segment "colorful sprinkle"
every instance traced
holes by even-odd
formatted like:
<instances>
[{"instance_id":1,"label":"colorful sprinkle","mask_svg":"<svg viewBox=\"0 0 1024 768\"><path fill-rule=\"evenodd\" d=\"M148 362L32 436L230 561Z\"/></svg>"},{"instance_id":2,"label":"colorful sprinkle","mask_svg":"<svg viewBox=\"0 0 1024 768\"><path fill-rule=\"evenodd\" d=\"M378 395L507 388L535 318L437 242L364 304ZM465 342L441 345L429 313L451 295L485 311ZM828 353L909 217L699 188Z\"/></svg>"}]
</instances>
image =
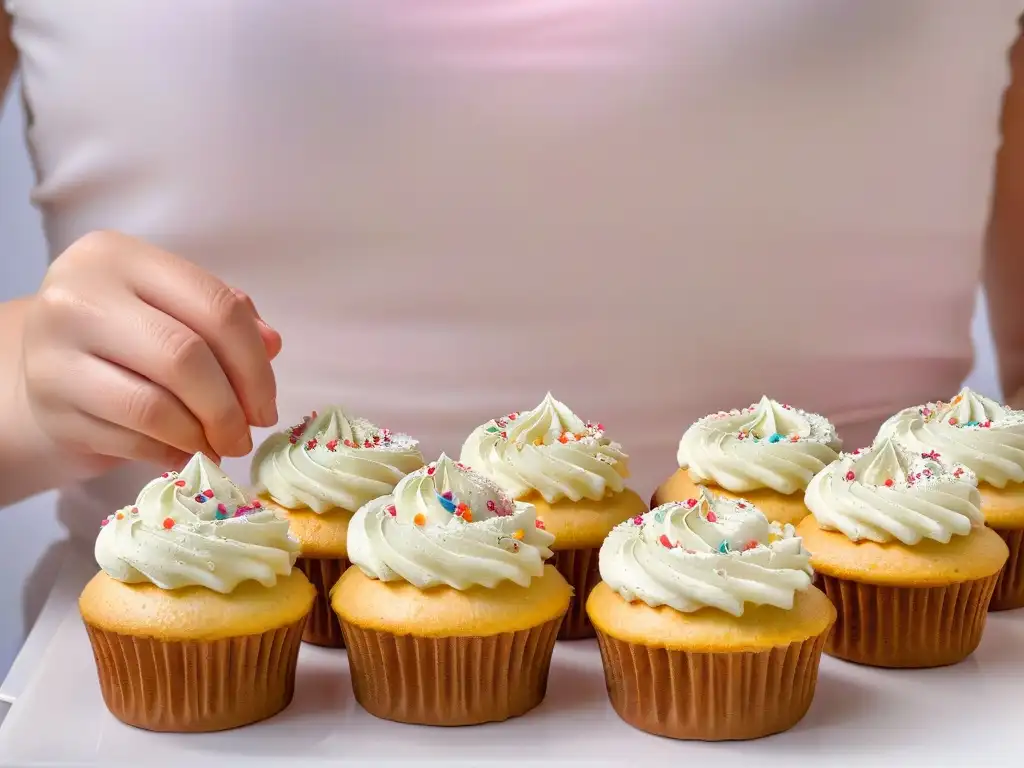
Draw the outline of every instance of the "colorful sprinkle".
<instances>
[{"instance_id":1,"label":"colorful sprinkle","mask_svg":"<svg viewBox=\"0 0 1024 768\"><path fill-rule=\"evenodd\" d=\"M685 503L686 506L691 509L695 507L697 504L697 500L693 498L689 498Z\"/></svg>"},{"instance_id":2,"label":"colorful sprinkle","mask_svg":"<svg viewBox=\"0 0 1024 768\"><path fill-rule=\"evenodd\" d=\"M256 500L252 501L250 506L254 509L260 509L262 508L262 504L259 500Z\"/></svg>"},{"instance_id":3,"label":"colorful sprinkle","mask_svg":"<svg viewBox=\"0 0 1024 768\"><path fill-rule=\"evenodd\" d=\"M669 539L666 534L662 534L659 538L659 542L665 547L670 549L673 548L673 545Z\"/></svg>"},{"instance_id":4,"label":"colorful sprinkle","mask_svg":"<svg viewBox=\"0 0 1024 768\"><path fill-rule=\"evenodd\" d=\"M978 421L974 421L972 420L967 423L968 428L969 427L977 427L981 425Z\"/></svg>"},{"instance_id":5,"label":"colorful sprinkle","mask_svg":"<svg viewBox=\"0 0 1024 768\"><path fill-rule=\"evenodd\" d=\"M846 473L845 478L846 480L851 482L854 481L855 477L855 473L851 470Z\"/></svg>"},{"instance_id":6,"label":"colorful sprinkle","mask_svg":"<svg viewBox=\"0 0 1024 768\"><path fill-rule=\"evenodd\" d=\"M305 446L307 450L312 450L317 446L318 442L316 438L312 438L306 442Z\"/></svg>"},{"instance_id":7,"label":"colorful sprinkle","mask_svg":"<svg viewBox=\"0 0 1024 768\"><path fill-rule=\"evenodd\" d=\"M643 523L643 519L642 515L638 515L634 517L632 522L637 526L641 526Z\"/></svg>"},{"instance_id":8,"label":"colorful sprinkle","mask_svg":"<svg viewBox=\"0 0 1024 768\"><path fill-rule=\"evenodd\" d=\"M517 529L512 535L514 539L518 540L522 540L525 535L524 529Z\"/></svg>"},{"instance_id":9,"label":"colorful sprinkle","mask_svg":"<svg viewBox=\"0 0 1024 768\"><path fill-rule=\"evenodd\" d=\"M224 519L227 517L228 513L226 505L220 502L217 506L216 519Z\"/></svg>"},{"instance_id":10,"label":"colorful sprinkle","mask_svg":"<svg viewBox=\"0 0 1024 768\"><path fill-rule=\"evenodd\" d=\"M658 511L654 513L655 522L659 523L664 522L665 515L665 511Z\"/></svg>"},{"instance_id":11,"label":"colorful sprinkle","mask_svg":"<svg viewBox=\"0 0 1024 768\"><path fill-rule=\"evenodd\" d=\"M139 513L138 507L134 507L130 510L131 514L136 515Z\"/></svg>"},{"instance_id":12,"label":"colorful sprinkle","mask_svg":"<svg viewBox=\"0 0 1024 768\"><path fill-rule=\"evenodd\" d=\"M426 474L429 476L433 476L436 471L436 467L432 465L427 468Z\"/></svg>"},{"instance_id":13,"label":"colorful sprinkle","mask_svg":"<svg viewBox=\"0 0 1024 768\"><path fill-rule=\"evenodd\" d=\"M204 495L200 494L199 494L194 497L196 502L200 503L204 503L208 500L207 499Z\"/></svg>"},{"instance_id":14,"label":"colorful sprinkle","mask_svg":"<svg viewBox=\"0 0 1024 768\"><path fill-rule=\"evenodd\" d=\"M794 443L799 442L800 438L798 435L794 435L789 438L790 442Z\"/></svg>"},{"instance_id":15,"label":"colorful sprinkle","mask_svg":"<svg viewBox=\"0 0 1024 768\"><path fill-rule=\"evenodd\" d=\"M174 485L178 487L184 487L187 483L183 480L178 480L176 481L175 481Z\"/></svg>"},{"instance_id":16,"label":"colorful sprinkle","mask_svg":"<svg viewBox=\"0 0 1024 768\"><path fill-rule=\"evenodd\" d=\"M507 440L508 438L507 432L503 431L500 433L500 437L503 439Z\"/></svg>"},{"instance_id":17,"label":"colorful sprinkle","mask_svg":"<svg viewBox=\"0 0 1024 768\"><path fill-rule=\"evenodd\" d=\"M958 478L961 477L964 471L962 467L957 467L954 471L953 473L954 477Z\"/></svg>"},{"instance_id":18,"label":"colorful sprinkle","mask_svg":"<svg viewBox=\"0 0 1024 768\"><path fill-rule=\"evenodd\" d=\"M488 501L487 499L486 505L487 509L491 512L495 512L496 510L496 505L494 501L489 499Z\"/></svg>"},{"instance_id":19,"label":"colorful sprinkle","mask_svg":"<svg viewBox=\"0 0 1024 768\"><path fill-rule=\"evenodd\" d=\"M164 472L161 476L161 477L166 479L170 477L170 473L166 472Z\"/></svg>"},{"instance_id":20,"label":"colorful sprinkle","mask_svg":"<svg viewBox=\"0 0 1024 768\"><path fill-rule=\"evenodd\" d=\"M115 516L116 520L121 520L125 518L122 512L117 512Z\"/></svg>"},{"instance_id":21,"label":"colorful sprinkle","mask_svg":"<svg viewBox=\"0 0 1024 768\"><path fill-rule=\"evenodd\" d=\"M109 524L110 520L109 518L106 518L101 521L101 527L105 527Z\"/></svg>"},{"instance_id":22,"label":"colorful sprinkle","mask_svg":"<svg viewBox=\"0 0 1024 768\"><path fill-rule=\"evenodd\" d=\"M472 518L470 508L467 504L460 502L457 506L455 510L455 514L462 517L469 515L470 519Z\"/></svg>"},{"instance_id":23,"label":"colorful sprinkle","mask_svg":"<svg viewBox=\"0 0 1024 768\"><path fill-rule=\"evenodd\" d=\"M717 523L717 516L713 511L709 509L706 516L707 521L711 523Z\"/></svg>"},{"instance_id":24,"label":"colorful sprinkle","mask_svg":"<svg viewBox=\"0 0 1024 768\"><path fill-rule=\"evenodd\" d=\"M987 420L979 425L981 426L979 427L986 428L991 428L992 423L991 420Z\"/></svg>"},{"instance_id":25,"label":"colorful sprinkle","mask_svg":"<svg viewBox=\"0 0 1024 768\"><path fill-rule=\"evenodd\" d=\"M247 505L243 505L236 508L234 515L235 518L241 517L250 511L250 507L246 506Z\"/></svg>"},{"instance_id":26,"label":"colorful sprinkle","mask_svg":"<svg viewBox=\"0 0 1024 768\"><path fill-rule=\"evenodd\" d=\"M719 546L718 551L723 554L728 554L730 551L730 546L728 541L723 540Z\"/></svg>"},{"instance_id":27,"label":"colorful sprinkle","mask_svg":"<svg viewBox=\"0 0 1024 768\"><path fill-rule=\"evenodd\" d=\"M958 424L958 419L954 417L951 417L948 421L949 424L954 426Z\"/></svg>"},{"instance_id":28,"label":"colorful sprinkle","mask_svg":"<svg viewBox=\"0 0 1024 768\"><path fill-rule=\"evenodd\" d=\"M513 413L508 414L507 419L511 421L517 420L516 419L518 415L519 414L515 412Z\"/></svg>"},{"instance_id":29,"label":"colorful sprinkle","mask_svg":"<svg viewBox=\"0 0 1024 768\"><path fill-rule=\"evenodd\" d=\"M289 435L289 443L293 445L297 444L298 443L298 439L295 435L291 435L290 437Z\"/></svg>"},{"instance_id":30,"label":"colorful sprinkle","mask_svg":"<svg viewBox=\"0 0 1024 768\"><path fill-rule=\"evenodd\" d=\"M390 504L385 507L385 510L390 516L395 517L397 516L397 510L395 504Z\"/></svg>"},{"instance_id":31,"label":"colorful sprinkle","mask_svg":"<svg viewBox=\"0 0 1024 768\"><path fill-rule=\"evenodd\" d=\"M773 433L768 439L770 443L776 443L780 442L783 438L782 434L777 433Z\"/></svg>"},{"instance_id":32,"label":"colorful sprinkle","mask_svg":"<svg viewBox=\"0 0 1024 768\"><path fill-rule=\"evenodd\" d=\"M366 448L374 448L374 443L370 440L368 439L364 441L363 447Z\"/></svg>"},{"instance_id":33,"label":"colorful sprinkle","mask_svg":"<svg viewBox=\"0 0 1024 768\"><path fill-rule=\"evenodd\" d=\"M171 530L175 525L175 521L169 517L164 519L162 524L164 529Z\"/></svg>"},{"instance_id":34,"label":"colorful sprinkle","mask_svg":"<svg viewBox=\"0 0 1024 768\"><path fill-rule=\"evenodd\" d=\"M499 431L498 426L494 425L490 426L488 426L485 431L489 433L496 433Z\"/></svg>"},{"instance_id":35,"label":"colorful sprinkle","mask_svg":"<svg viewBox=\"0 0 1024 768\"><path fill-rule=\"evenodd\" d=\"M413 520L414 524L418 526L423 526L426 522L425 516L421 513L417 513Z\"/></svg>"},{"instance_id":36,"label":"colorful sprinkle","mask_svg":"<svg viewBox=\"0 0 1024 768\"><path fill-rule=\"evenodd\" d=\"M921 454L921 458L930 459L934 461L938 461L940 459L940 455L934 449L929 452Z\"/></svg>"},{"instance_id":37,"label":"colorful sprinkle","mask_svg":"<svg viewBox=\"0 0 1024 768\"><path fill-rule=\"evenodd\" d=\"M344 439L343 444L346 447L352 448L356 448L357 447L355 443L350 439Z\"/></svg>"},{"instance_id":38,"label":"colorful sprinkle","mask_svg":"<svg viewBox=\"0 0 1024 768\"><path fill-rule=\"evenodd\" d=\"M743 502L738 502L736 506L737 506L738 509L745 509L747 505Z\"/></svg>"},{"instance_id":39,"label":"colorful sprinkle","mask_svg":"<svg viewBox=\"0 0 1024 768\"><path fill-rule=\"evenodd\" d=\"M894 480L891 478L887 479L886 478L884 485L891 488L894 484Z\"/></svg>"},{"instance_id":40,"label":"colorful sprinkle","mask_svg":"<svg viewBox=\"0 0 1024 768\"><path fill-rule=\"evenodd\" d=\"M752 540L744 544L743 551L748 551L756 548L761 544L756 540Z\"/></svg>"},{"instance_id":41,"label":"colorful sprinkle","mask_svg":"<svg viewBox=\"0 0 1024 768\"><path fill-rule=\"evenodd\" d=\"M570 441L567 433L563 433L559 436L558 440L560 443L565 444Z\"/></svg>"},{"instance_id":42,"label":"colorful sprinkle","mask_svg":"<svg viewBox=\"0 0 1024 768\"><path fill-rule=\"evenodd\" d=\"M538 446L543 446L544 442L543 438L542 437L538 437L533 441L533 445Z\"/></svg>"},{"instance_id":43,"label":"colorful sprinkle","mask_svg":"<svg viewBox=\"0 0 1024 768\"><path fill-rule=\"evenodd\" d=\"M436 494L440 504L448 513L455 513L457 506L455 501L451 497L449 492L448 498L447 496L440 494Z\"/></svg>"},{"instance_id":44,"label":"colorful sprinkle","mask_svg":"<svg viewBox=\"0 0 1024 768\"><path fill-rule=\"evenodd\" d=\"M540 519L536 519L535 522L535 527L539 529L544 530L546 529L545 523Z\"/></svg>"}]
</instances>

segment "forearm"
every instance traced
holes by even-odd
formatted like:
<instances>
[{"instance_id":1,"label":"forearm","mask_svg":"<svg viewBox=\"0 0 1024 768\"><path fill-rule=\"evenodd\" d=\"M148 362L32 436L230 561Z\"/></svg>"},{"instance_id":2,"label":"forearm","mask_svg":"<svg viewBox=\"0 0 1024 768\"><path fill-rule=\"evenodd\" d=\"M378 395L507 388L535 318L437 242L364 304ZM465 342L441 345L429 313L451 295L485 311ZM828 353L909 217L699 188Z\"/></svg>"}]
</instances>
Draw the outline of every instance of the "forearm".
<instances>
[{"instance_id":1,"label":"forearm","mask_svg":"<svg viewBox=\"0 0 1024 768\"><path fill-rule=\"evenodd\" d=\"M1002 140L997 156L991 218L988 232L983 276L993 337L996 348L1004 399L1019 406L1022 402L1024 393L1024 38L1018 38L1010 53L1011 80L1004 97L1000 128Z\"/></svg>"},{"instance_id":2,"label":"forearm","mask_svg":"<svg viewBox=\"0 0 1024 768\"><path fill-rule=\"evenodd\" d=\"M62 462L55 460L53 447L32 418L25 395L21 373L21 352L23 323L32 299L20 299L0 304L0 426L0 506L5 506L35 493L55 487L67 479Z\"/></svg>"}]
</instances>

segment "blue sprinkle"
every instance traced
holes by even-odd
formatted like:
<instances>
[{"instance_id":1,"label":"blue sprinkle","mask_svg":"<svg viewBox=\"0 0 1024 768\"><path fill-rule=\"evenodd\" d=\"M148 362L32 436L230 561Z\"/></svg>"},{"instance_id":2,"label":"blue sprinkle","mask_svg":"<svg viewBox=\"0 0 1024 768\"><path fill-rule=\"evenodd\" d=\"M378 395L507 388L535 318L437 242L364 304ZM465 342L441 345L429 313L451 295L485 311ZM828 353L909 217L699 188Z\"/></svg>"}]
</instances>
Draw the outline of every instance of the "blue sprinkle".
<instances>
[{"instance_id":1,"label":"blue sprinkle","mask_svg":"<svg viewBox=\"0 0 1024 768\"><path fill-rule=\"evenodd\" d=\"M439 501L443 508L448 512L454 514L456 509L457 505L454 499L450 499L446 498L440 494L436 494Z\"/></svg>"},{"instance_id":2,"label":"blue sprinkle","mask_svg":"<svg viewBox=\"0 0 1024 768\"><path fill-rule=\"evenodd\" d=\"M773 433L769 438L769 443L777 443L781 441L783 436L778 433Z\"/></svg>"},{"instance_id":3,"label":"blue sprinkle","mask_svg":"<svg viewBox=\"0 0 1024 768\"><path fill-rule=\"evenodd\" d=\"M662 510L654 514L655 521L661 524L664 520L665 514Z\"/></svg>"},{"instance_id":4,"label":"blue sprinkle","mask_svg":"<svg viewBox=\"0 0 1024 768\"><path fill-rule=\"evenodd\" d=\"M726 554L730 552L730 547L728 541L724 541L719 545L718 551L723 554Z\"/></svg>"},{"instance_id":5,"label":"blue sprinkle","mask_svg":"<svg viewBox=\"0 0 1024 768\"><path fill-rule=\"evenodd\" d=\"M981 424L977 421L969 421L966 426L972 427L976 427L980 425Z\"/></svg>"}]
</instances>

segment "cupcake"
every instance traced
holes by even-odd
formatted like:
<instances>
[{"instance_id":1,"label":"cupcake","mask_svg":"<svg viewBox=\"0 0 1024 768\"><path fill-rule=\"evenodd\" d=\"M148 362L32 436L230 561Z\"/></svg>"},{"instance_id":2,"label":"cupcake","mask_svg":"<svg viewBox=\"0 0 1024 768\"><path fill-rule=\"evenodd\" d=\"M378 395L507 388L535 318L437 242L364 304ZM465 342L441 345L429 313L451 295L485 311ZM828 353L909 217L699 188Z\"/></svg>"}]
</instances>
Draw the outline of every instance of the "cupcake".
<instances>
[{"instance_id":1,"label":"cupcake","mask_svg":"<svg viewBox=\"0 0 1024 768\"><path fill-rule=\"evenodd\" d=\"M975 475L961 465L945 465L932 455L913 452L886 436L869 448L845 454L812 479L805 498L812 514L797 527L811 553L817 581L839 610L836 628L825 647L828 654L851 661L879 667L934 667L957 663L971 654L980 642L989 605L999 573L1007 559L1008 549L1000 537L984 525Z\"/></svg>"},{"instance_id":2,"label":"cupcake","mask_svg":"<svg viewBox=\"0 0 1024 768\"><path fill-rule=\"evenodd\" d=\"M563 639L593 638L594 632L585 612L586 598L599 581L598 554L602 542L614 526L647 510L644 500L624 484L629 475L627 457L621 446L605 436L603 425L583 420L549 393L533 411L511 413L480 426L465 440L460 461L489 477L516 500L534 505L539 523L555 536L553 564L573 587L575 596L559 636Z\"/></svg>"},{"instance_id":3,"label":"cupcake","mask_svg":"<svg viewBox=\"0 0 1024 768\"><path fill-rule=\"evenodd\" d=\"M301 636L315 593L302 571L293 568L299 544L289 536L287 521L248 498L206 457L197 453L180 473L169 472L145 485L134 504L104 519L94 551L101 570L87 585L78 602L93 649L103 698L112 715L130 725L153 731L198 732L224 730L261 721L283 710L292 699Z\"/></svg>"},{"instance_id":4,"label":"cupcake","mask_svg":"<svg viewBox=\"0 0 1024 768\"><path fill-rule=\"evenodd\" d=\"M354 565L344 574L332 592L332 604L339 617L346 644L355 699L376 717L407 723L450 726L499 721L523 714L540 703L545 695L550 662L558 630L569 605L571 589L556 569L546 564L554 537L538 526L534 507L514 501L491 481L442 455L437 462L402 479L393 494L370 502L357 512L349 527L349 555Z\"/></svg>"},{"instance_id":5,"label":"cupcake","mask_svg":"<svg viewBox=\"0 0 1024 768\"><path fill-rule=\"evenodd\" d=\"M997 583L990 609L1000 610L1024 607L1024 411L1012 410L965 387L950 403L937 402L903 410L891 417L880 430L880 435L891 435L914 451L965 465L977 476L983 514L987 525L998 533L1008 545L1010 557Z\"/></svg>"},{"instance_id":6,"label":"cupcake","mask_svg":"<svg viewBox=\"0 0 1024 768\"><path fill-rule=\"evenodd\" d=\"M772 524L753 504L700 489L696 498L666 504L615 527L600 550L601 582L588 598L587 610L596 629L611 703L621 718L634 727L655 734L679 739L720 740L757 738L789 729L803 717L812 702L823 645L837 613L825 595L813 587L809 556L791 525Z\"/></svg>"},{"instance_id":7,"label":"cupcake","mask_svg":"<svg viewBox=\"0 0 1024 768\"><path fill-rule=\"evenodd\" d=\"M329 591L348 567L347 532L352 515L365 503L391 492L401 478L425 464L417 442L408 436L380 428L366 420L349 416L341 408L332 406L305 418L301 424L269 437L256 452L251 469L252 481L263 503L280 511L289 521L292 533L300 542L301 552L297 565L316 588L317 598L303 637L306 642L326 647L343 647L343 640L336 616L330 606Z\"/></svg>"},{"instance_id":8,"label":"cupcake","mask_svg":"<svg viewBox=\"0 0 1024 768\"><path fill-rule=\"evenodd\" d=\"M680 469L655 492L651 506L698 496L698 486L707 486L720 495L745 499L755 504L770 521L795 525L808 514L802 495L813 476L837 457L842 446L834 427L826 418L782 404L763 396L759 402L741 410L724 411L701 418L686 430L680 442L677 456Z\"/></svg>"}]
</instances>

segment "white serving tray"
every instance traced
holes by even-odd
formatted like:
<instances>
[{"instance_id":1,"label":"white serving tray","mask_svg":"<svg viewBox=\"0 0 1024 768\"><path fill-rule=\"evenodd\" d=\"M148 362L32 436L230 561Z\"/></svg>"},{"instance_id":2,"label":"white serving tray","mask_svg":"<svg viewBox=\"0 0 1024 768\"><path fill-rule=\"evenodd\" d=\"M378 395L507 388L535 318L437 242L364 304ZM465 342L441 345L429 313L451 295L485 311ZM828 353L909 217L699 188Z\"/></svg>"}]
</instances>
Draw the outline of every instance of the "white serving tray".
<instances>
[{"instance_id":1,"label":"white serving tray","mask_svg":"<svg viewBox=\"0 0 1024 768\"><path fill-rule=\"evenodd\" d=\"M28 684L14 703L0 728L0 765L51 766L132 764L186 766L278 765L293 768L310 765L502 765L586 763L634 768L650 765L709 765L715 768L793 768L800 765L828 768L845 765L918 766L1019 766L1024 764L1024 749L1017 738L1024 723L1024 611L991 615L983 644L972 658L950 669L891 671L866 668L824 658L815 701L805 719L789 733L755 741L710 744L672 741L638 732L619 720L607 702L598 650L594 641L559 644L554 657L547 699L529 715L500 724L458 728L409 726L379 720L365 713L352 698L345 652L305 646L301 652L295 699L288 709L269 721L235 731L198 735L153 734L120 724L106 711L101 698L88 639L75 607L71 605Z\"/></svg>"}]
</instances>

